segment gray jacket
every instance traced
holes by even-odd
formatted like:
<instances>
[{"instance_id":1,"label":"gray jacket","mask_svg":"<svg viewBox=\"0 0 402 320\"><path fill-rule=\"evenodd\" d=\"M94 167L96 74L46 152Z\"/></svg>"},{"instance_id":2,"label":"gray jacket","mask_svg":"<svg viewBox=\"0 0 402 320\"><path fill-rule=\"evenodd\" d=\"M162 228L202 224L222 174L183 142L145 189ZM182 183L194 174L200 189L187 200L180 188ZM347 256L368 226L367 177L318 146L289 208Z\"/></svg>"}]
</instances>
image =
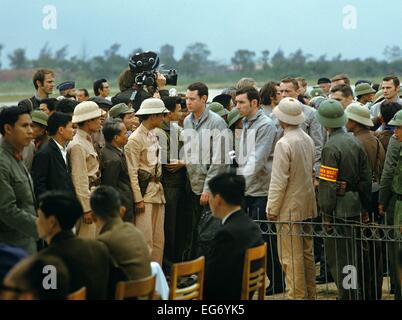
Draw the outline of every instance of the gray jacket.
<instances>
[{"instance_id":1,"label":"gray jacket","mask_svg":"<svg viewBox=\"0 0 402 320\"><path fill-rule=\"evenodd\" d=\"M20 247L32 254L36 252L36 241L38 237L36 229L36 216L35 199L32 179L27 169L21 160L16 159L16 155L13 151L13 148L3 138L0 143L0 242Z\"/></svg>"},{"instance_id":2,"label":"gray jacket","mask_svg":"<svg viewBox=\"0 0 402 320\"><path fill-rule=\"evenodd\" d=\"M225 156L226 150L221 148L225 145L225 137L229 146L229 130L225 121L218 115L206 109L205 109L198 123L191 112L185 119L183 125L184 129L181 138L184 142L184 156L192 190L195 194L200 195L201 193L209 191L208 183L210 179L219 174L225 172L229 169L229 163L225 164ZM216 129L212 134L213 141L222 141L218 144L214 143L210 143L211 135L207 135L207 130L212 130ZM220 148L212 148L213 145Z\"/></svg>"},{"instance_id":3,"label":"gray jacket","mask_svg":"<svg viewBox=\"0 0 402 320\"><path fill-rule=\"evenodd\" d=\"M271 171L268 165L269 158L274 147L274 143L277 131L274 123L270 118L265 115L264 111L260 109L252 119L243 119L243 129L240 141L241 149L237 152L237 156L239 165L238 173L244 175L246 182L246 190L245 195L255 197L268 195L268 188L270 179ZM251 142L251 146L247 144ZM247 129L247 122L249 125Z\"/></svg>"}]
</instances>

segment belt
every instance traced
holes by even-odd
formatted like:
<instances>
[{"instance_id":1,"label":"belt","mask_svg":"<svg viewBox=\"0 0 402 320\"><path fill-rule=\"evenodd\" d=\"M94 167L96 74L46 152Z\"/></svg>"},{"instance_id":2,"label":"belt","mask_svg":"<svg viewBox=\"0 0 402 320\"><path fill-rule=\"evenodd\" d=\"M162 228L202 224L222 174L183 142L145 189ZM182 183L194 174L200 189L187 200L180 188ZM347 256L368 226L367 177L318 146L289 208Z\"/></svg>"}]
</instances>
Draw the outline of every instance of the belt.
<instances>
[{"instance_id":1,"label":"belt","mask_svg":"<svg viewBox=\"0 0 402 320\"><path fill-rule=\"evenodd\" d=\"M159 183L160 181L160 177L151 176L150 181L154 182L155 183Z\"/></svg>"}]
</instances>

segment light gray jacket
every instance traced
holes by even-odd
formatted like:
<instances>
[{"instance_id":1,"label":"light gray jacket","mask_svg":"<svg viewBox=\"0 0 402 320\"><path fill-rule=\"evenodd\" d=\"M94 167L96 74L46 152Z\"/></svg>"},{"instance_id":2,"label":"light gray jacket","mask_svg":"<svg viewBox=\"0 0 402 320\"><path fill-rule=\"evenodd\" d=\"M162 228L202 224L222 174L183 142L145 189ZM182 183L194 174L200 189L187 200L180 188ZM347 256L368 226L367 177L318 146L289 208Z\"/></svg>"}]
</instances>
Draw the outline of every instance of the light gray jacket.
<instances>
[{"instance_id":1,"label":"light gray jacket","mask_svg":"<svg viewBox=\"0 0 402 320\"><path fill-rule=\"evenodd\" d=\"M225 150L221 148L225 145L224 137L227 137L226 145L229 145L228 133L230 132L225 121L218 115L206 109L205 109L199 120L195 120L193 113L190 113L185 119L183 125L184 129L181 136L184 142L184 157L191 186L193 192L198 195L209 190L208 183L210 179L219 174L228 171L229 167L229 163L225 164L225 154L232 149ZM218 141L221 143L216 143Z\"/></svg>"}]
</instances>

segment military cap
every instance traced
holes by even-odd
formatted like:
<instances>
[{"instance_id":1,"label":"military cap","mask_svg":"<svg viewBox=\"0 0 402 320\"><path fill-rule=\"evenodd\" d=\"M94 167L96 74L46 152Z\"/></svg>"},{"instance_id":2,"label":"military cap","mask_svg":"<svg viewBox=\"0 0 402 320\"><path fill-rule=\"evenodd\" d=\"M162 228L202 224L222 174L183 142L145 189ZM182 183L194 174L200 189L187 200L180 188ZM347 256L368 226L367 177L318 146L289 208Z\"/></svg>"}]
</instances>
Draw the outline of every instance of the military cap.
<instances>
[{"instance_id":1,"label":"military cap","mask_svg":"<svg viewBox=\"0 0 402 320\"><path fill-rule=\"evenodd\" d=\"M373 101L373 105L383 100L384 98L383 94L383 90L379 90L375 95Z\"/></svg>"},{"instance_id":2,"label":"military cap","mask_svg":"<svg viewBox=\"0 0 402 320\"><path fill-rule=\"evenodd\" d=\"M355 96L362 96L368 94L376 93L376 91L369 85L371 84L365 83L359 83L355 88Z\"/></svg>"},{"instance_id":3,"label":"military cap","mask_svg":"<svg viewBox=\"0 0 402 320\"><path fill-rule=\"evenodd\" d=\"M160 114L169 113L169 110L165 107L164 103L161 99L155 98L149 98L144 100L141 104L140 108L136 114L139 115L143 115Z\"/></svg>"},{"instance_id":4,"label":"military cap","mask_svg":"<svg viewBox=\"0 0 402 320\"><path fill-rule=\"evenodd\" d=\"M213 102L209 104L209 110L219 115L220 116L224 116L228 114L228 112L223 106L223 105L217 102Z\"/></svg>"},{"instance_id":5,"label":"military cap","mask_svg":"<svg viewBox=\"0 0 402 320\"><path fill-rule=\"evenodd\" d=\"M228 114L227 120L228 122L228 127L230 128L239 120L243 118L244 117L240 115L238 108L233 108Z\"/></svg>"},{"instance_id":6,"label":"military cap","mask_svg":"<svg viewBox=\"0 0 402 320\"><path fill-rule=\"evenodd\" d=\"M322 102L318 110L315 115L320 124L324 127L331 128L338 128L343 126L346 124L347 120L344 110L341 104L337 100L329 99Z\"/></svg>"},{"instance_id":7,"label":"military cap","mask_svg":"<svg viewBox=\"0 0 402 320\"><path fill-rule=\"evenodd\" d=\"M113 118L117 118L118 117L122 114L125 114L134 113L134 109L127 106L127 104L123 103L119 103L112 107L109 111L109 116Z\"/></svg>"},{"instance_id":8,"label":"military cap","mask_svg":"<svg viewBox=\"0 0 402 320\"><path fill-rule=\"evenodd\" d=\"M96 96L89 98L88 101L92 101L96 103L99 107L104 109L108 109L112 108L113 105L112 102L100 96Z\"/></svg>"},{"instance_id":9,"label":"military cap","mask_svg":"<svg viewBox=\"0 0 402 320\"><path fill-rule=\"evenodd\" d=\"M273 114L281 121L288 124L293 125L299 125L305 121L305 117L302 110L302 105L297 99L288 97L282 99L279 103L273 110Z\"/></svg>"},{"instance_id":10,"label":"military cap","mask_svg":"<svg viewBox=\"0 0 402 320\"><path fill-rule=\"evenodd\" d=\"M57 89L61 92L62 91L75 88L75 82L73 81L66 81L61 83L55 88Z\"/></svg>"},{"instance_id":11,"label":"military cap","mask_svg":"<svg viewBox=\"0 0 402 320\"><path fill-rule=\"evenodd\" d=\"M388 125L397 126L402 126L402 110L399 111L395 114L393 118L388 124Z\"/></svg>"},{"instance_id":12,"label":"military cap","mask_svg":"<svg viewBox=\"0 0 402 320\"><path fill-rule=\"evenodd\" d=\"M33 110L31 114L32 122L34 122L40 124L44 126L47 126L48 118L49 117L45 112L38 110Z\"/></svg>"},{"instance_id":13,"label":"military cap","mask_svg":"<svg viewBox=\"0 0 402 320\"><path fill-rule=\"evenodd\" d=\"M374 126L374 125L370 117L370 111L357 102L353 102L355 103L351 103L345 110L345 113L348 119L352 120L363 125L370 127Z\"/></svg>"},{"instance_id":14,"label":"military cap","mask_svg":"<svg viewBox=\"0 0 402 320\"><path fill-rule=\"evenodd\" d=\"M318 86L320 84L327 84L325 83L330 84L331 82L332 81L328 78L325 78L326 77L322 78L319 78L317 82Z\"/></svg>"},{"instance_id":15,"label":"military cap","mask_svg":"<svg viewBox=\"0 0 402 320\"><path fill-rule=\"evenodd\" d=\"M320 88L319 87L317 88L313 88L310 92L310 96L313 98L319 96L326 97L326 95L324 91Z\"/></svg>"},{"instance_id":16,"label":"military cap","mask_svg":"<svg viewBox=\"0 0 402 320\"><path fill-rule=\"evenodd\" d=\"M85 101L80 103L75 107L74 112L72 119L72 123L79 123L90 120L98 118L102 116L102 111L96 103L92 101Z\"/></svg>"},{"instance_id":17,"label":"military cap","mask_svg":"<svg viewBox=\"0 0 402 320\"><path fill-rule=\"evenodd\" d=\"M338 81L338 80L342 80L349 79L347 74L337 74L339 75L335 75L332 79L331 77L331 82Z\"/></svg>"}]
</instances>

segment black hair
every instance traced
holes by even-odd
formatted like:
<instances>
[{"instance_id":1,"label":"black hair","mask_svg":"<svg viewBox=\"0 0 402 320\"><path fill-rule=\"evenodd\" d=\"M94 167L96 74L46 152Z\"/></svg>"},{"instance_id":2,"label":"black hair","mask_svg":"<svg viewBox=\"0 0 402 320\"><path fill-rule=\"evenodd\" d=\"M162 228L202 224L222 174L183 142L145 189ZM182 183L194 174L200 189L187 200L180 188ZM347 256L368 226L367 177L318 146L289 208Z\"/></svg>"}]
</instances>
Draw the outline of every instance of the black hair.
<instances>
[{"instance_id":1,"label":"black hair","mask_svg":"<svg viewBox=\"0 0 402 320\"><path fill-rule=\"evenodd\" d=\"M95 96L99 96L100 95L99 90L103 88L103 83L108 81L106 79L102 78L103 79L99 79L95 81L94 81L93 85L93 89Z\"/></svg>"},{"instance_id":2,"label":"black hair","mask_svg":"<svg viewBox=\"0 0 402 320\"><path fill-rule=\"evenodd\" d=\"M191 83L187 88L187 90L192 91L198 91L198 95L199 97L206 96L208 97L209 94L207 85L201 82Z\"/></svg>"},{"instance_id":3,"label":"black hair","mask_svg":"<svg viewBox=\"0 0 402 320\"><path fill-rule=\"evenodd\" d=\"M111 143L113 139L116 135L119 135L122 130L120 125L124 123L123 122L120 118L108 118L104 123L103 125L102 132L104 136L106 142Z\"/></svg>"},{"instance_id":4,"label":"black hair","mask_svg":"<svg viewBox=\"0 0 402 320\"><path fill-rule=\"evenodd\" d=\"M59 101L57 99L53 98L45 98L47 99L42 99L40 102L40 104L46 104L47 107L49 111L53 111L56 110L56 107Z\"/></svg>"},{"instance_id":5,"label":"black hair","mask_svg":"<svg viewBox=\"0 0 402 320\"><path fill-rule=\"evenodd\" d=\"M381 105L380 106L380 111L381 115L383 118L385 123L387 124L392 120L394 116L402 107L402 105L396 102L393 102L383 101Z\"/></svg>"},{"instance_id":6,"label":"black hair","mask_svg":"<svg viewBox=\"0 0 402 320\"><path fill-rule=\"evenodd\" d=\"M353 97L353 91L350 85L344 84L340 84L338 85L337 85L331 89L331 93L333 93L338 92L338 91L342 93L343 97Z\"/></svg>"},{"instance_id":7,"label":"black hair","mask_svg":"<svg viewBox=\"0 0 402 320\"><path fill-rule=\"evenodd\" d=\"M245 178L241 175L237 175L233 173L223 173L212 178L208 184L211 192L215 197L218 193L222 197L227 204L232 205L242 205L245 192Z\"/></svg>"},{"instance_id":8,"label":"black hair","mask_svg":"<svg viewBox=\"0 0 402 320\"><path fill-rule=\"evenodd\" d=\"M95 216L105 219L109 218L118 217L120 212L121 202L120 195L117 190L110 186L103 185L99 187L91 194L90 201L91 208Z\"/></svg>"},{"instance_id":9,"label":"black hair","mask_svg":"<svg viewBox=\"0 0 402 320\"><path fill-rule=\"evenodd\" d=\"M244 94L247 94L247 98L250 102L253 100L257 100L258 106L260 103L260 98L258 90L253 87L244 87L242 88L237 90L236 92L236 96Z\"/></svg>"},{"instance_id":10,"label":"black hair","mask_svg":"<svg viewBox=\"0 0 402 320\"><path fill-rule=\"evenodd\" d=\"M224 107L224 108L228 109L230 106L232 98L232 96L228 94L221 94L213 98L212 102L217 102L223 105Z\"/></svg>"},{"instance_id":11,"label":"black hair","mask_svg":"<svg viewBox=\"0 0 402 320\"><path fill-rule=\"evenodd\" d=\"M48 124L47 129L48 133L50 136L54 136L57 132L60 127L64 127L65 128L68 124L68 123L72 121L72 116L68 114L60 112L54 112L48 119Z\"/></svg>"},{"instance_id":12,"label":"black hair","mask_svg":"<svg viewBox=\"0 0 402 320\"><path fill-rule=\"evenodd\" d=\"M395 87L399 86L400 85L400 81L399 78L393 75L390 75L385 77L384 76L383 81L390 81L392 80Z\"/></svg>"},{"instance_id":13,"label":"black hair","mask_svg":"<svg viewBox=\"0 0 402 320\"><path fill-rule=\"evenodd\" d=\"M26 259L28 260L23 261L24 265L12 274L12 279L17 289L23 292L31 292L36 300L65 300L68 295L70 287L70 274L65 264L62 259L56 256L47 254L41 254ZM47 272L51 272L55 270L57 288L46 288L44 285L44 278L47 277ZM53 268L47 271L50 265Z\"/></svg>"},{"instance_id":14,"label":"black hair","mask_svg":"<svg viewBox=\"0 0 402 320\"><path fill-rule=\"evenodd\" d=\"M21 104L20 106L12 106L3 108L0 113L0 132L4 137L5 131L5 125L8 124L12 126L14 126L17 121L18 121L20 116L24 114L26 114L30 115L30 109L25 105Z\"/></svg>"},{"instance_id":15,"label":"black hair","mask_svg":"<svg viewBox=\"0 0 402 320\"><path fill-rule=\"evenodd\" d=\"M170 112L174 112L176 110L176 106L177 104L181 105L181 98L179 97L173 96L175 97L163 97L162 100L163 101L165 106Z\"/></svg>"},{"instance_id":16,"label":"black hair","mask_svg":"<svg viewBox=\"0 0 402 320\"><path fill-rule=\"evenodd\" d=\"M47 218L52 215L56 217L62 230L71 230L74 226L79 218L83 215L83 209L81 204L72 192L62 191L49 191L44 193L40 196L39 203L39 207Z\"/></svg>"},{"instance_id":17,"label":"black hair","mask_svg":"<svg viewBox=\"0 0 402 320\"><path fill-rule=\"evenodd\" d=\"M62 99L57 103L56 110L57 111L68 114L73 114L75 108L79 103L78 101L69 99Z\"/></svg>"},{"instance_id":18,"label":"black hair","mask_svg":"<svg viewBox=\"0 0 402 320\"><path fill-rule=\"evenodd\" d=\"M84 92L84 96L87 97L89 97L89 93L87 89L83 88L77 90L79 91L83 91Z\"/></svg>"},{"instance_id":19,"label":"black hair","mask_svg":"<svg viewBox=\"0 0 402 320\"><path fill-rule=\"evenodd\" d=\"M272 98L275 98L277 94L277 89L276 87L280 84L274 81L271 81L267 83L260 89L259 94L261 102L261 104L268 106L270 106L272 102Z\"/></svg>"},{"instance_id":20,"label":"black hair","mask_svg":"<svg viewBox=\"0 0 402 320\"><path fill-rule=\"evenodd\" d=\"M328 78L322 77L324 78L320 78L317 80L317 84L325 84L323 83L327 84L331 84L331 80Z\"/></svg>"}]
</instances>

